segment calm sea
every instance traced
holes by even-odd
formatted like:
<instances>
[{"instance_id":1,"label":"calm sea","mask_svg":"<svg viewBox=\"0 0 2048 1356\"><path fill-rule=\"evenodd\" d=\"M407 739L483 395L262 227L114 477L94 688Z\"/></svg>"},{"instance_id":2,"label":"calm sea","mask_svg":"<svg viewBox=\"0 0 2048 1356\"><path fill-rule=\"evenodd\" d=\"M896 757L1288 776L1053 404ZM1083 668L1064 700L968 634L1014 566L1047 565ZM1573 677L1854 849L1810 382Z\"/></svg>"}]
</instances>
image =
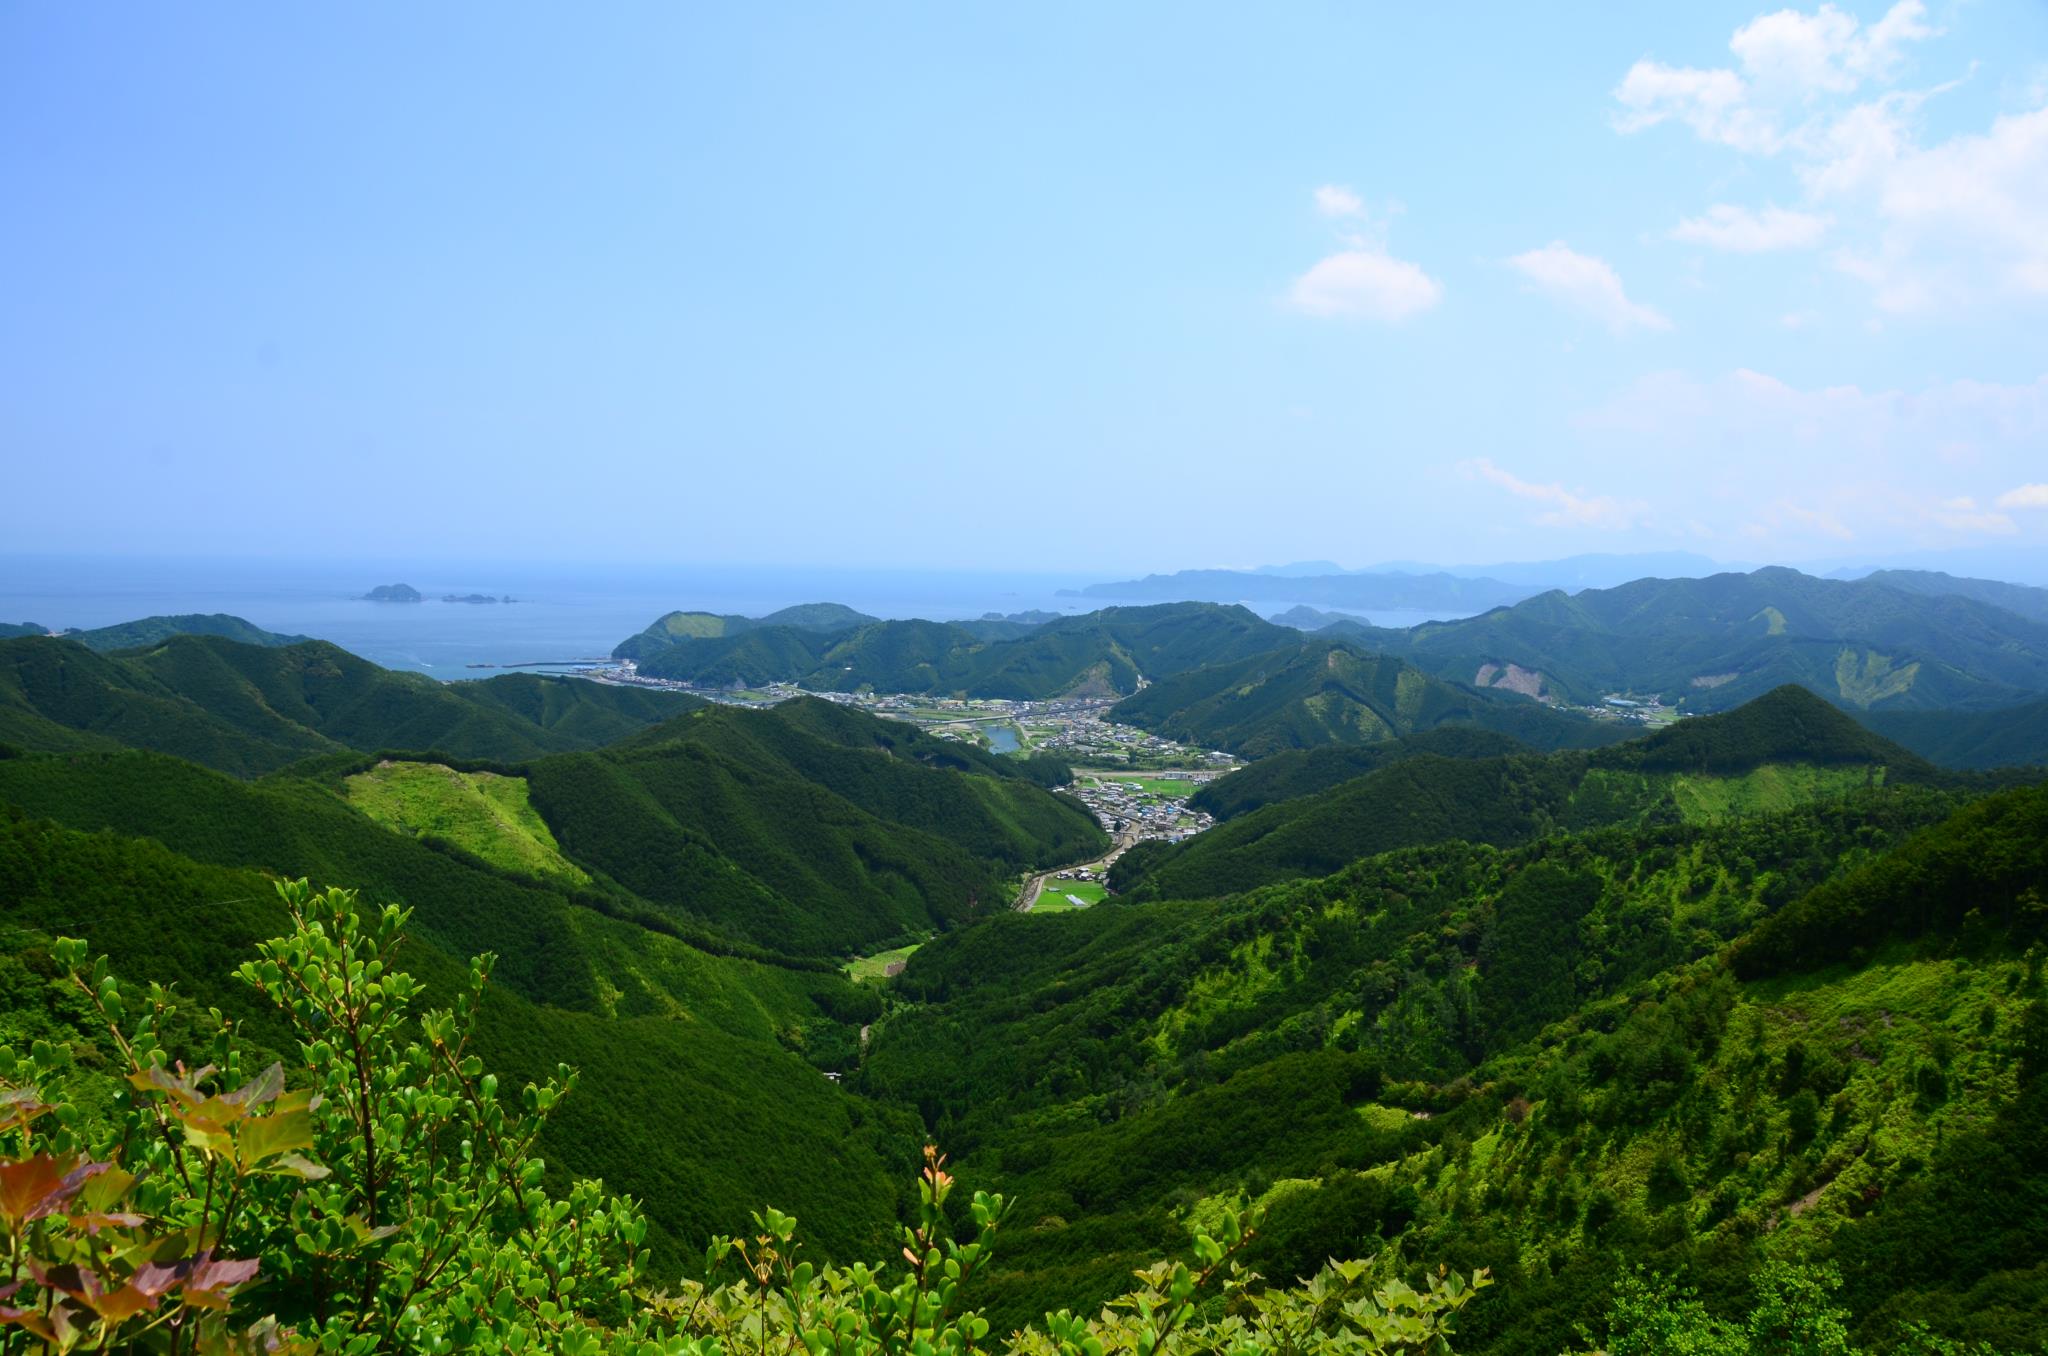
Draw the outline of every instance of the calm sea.
<instances>
[{"instance_id":1,"label":"calm sea","mask_svg":"<svg viewBox=\"0 0 2048 1356\"><path fill-rule=\"evenodd\" d=\"M51 628L92 628L159 614L228 613L270 630L328 640L385 667L414 670L449 679L482 676L472 667L572 663L607 656L614 645L672 609L688 609L756 616L796 603L832 601L884 618L951 620L1038 609L1072 615L1096 605L1057 592L1095 582L1100 576L742 567L582 567L528 563L468 566L90 558L0 557L0 622L35 622ZM430 599L420 604L381 604L361 599L376 584L411 584ZM513 596L512 604L445 603L444 594ZM1427 619L1423 614L1387 613L1374 617L1381 625L1410 625ZM1256 610L1273 613L1287 605L1266 603Z\"/></svg>"}]
</instances>

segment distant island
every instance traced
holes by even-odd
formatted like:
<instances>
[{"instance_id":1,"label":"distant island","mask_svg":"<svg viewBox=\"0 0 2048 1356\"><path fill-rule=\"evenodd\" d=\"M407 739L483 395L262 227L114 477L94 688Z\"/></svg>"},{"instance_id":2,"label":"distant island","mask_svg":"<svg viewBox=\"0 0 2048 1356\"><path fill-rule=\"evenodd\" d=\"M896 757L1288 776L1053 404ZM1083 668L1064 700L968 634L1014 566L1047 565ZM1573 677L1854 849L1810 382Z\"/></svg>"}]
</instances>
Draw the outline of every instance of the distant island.
<instances>
[{"instance_id":1,"label":"distant island","mask_svg":"<svg viewBox=\"0 0 2048 1356\"><path fill-rule=\"evenodd\" d=\"M510 596L496 597L479 593L473 593L465 595L448 594L441 599L444 603L493 604L501 603L510 604L517 601Z\"/></svg>"},{"instance_id":2,"label":"distant island","mask_svg":"<svg viewBox=\"0 0 2048 1356\"><path fill-rule=\"evenodd\" d=\"M363 596L363 600L381 602L416 603L423 601L423 596L418 590L407 584L395 583L375 587Z\"/></svg>"}]
</instances>

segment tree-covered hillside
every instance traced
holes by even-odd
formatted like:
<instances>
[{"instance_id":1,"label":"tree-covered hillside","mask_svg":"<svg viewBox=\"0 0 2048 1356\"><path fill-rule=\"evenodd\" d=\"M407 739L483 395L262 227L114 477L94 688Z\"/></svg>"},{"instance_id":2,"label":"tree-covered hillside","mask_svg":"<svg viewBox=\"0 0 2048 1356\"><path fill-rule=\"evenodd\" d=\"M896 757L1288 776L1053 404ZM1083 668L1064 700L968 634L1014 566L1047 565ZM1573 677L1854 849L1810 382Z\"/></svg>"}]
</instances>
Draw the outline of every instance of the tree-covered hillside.
<instances>
[{"instance_id":1,"label":"tree-covered hillside","mask_svg":"<svg viewBox=\"0 0 2048 1356\"><path fill-rule=\"evenodd\" d=\"M239 617L226 614L182 614L149 617L105 627L68 631L66 638L101 652L127 650L157 645L174 636L211 636L243 644L276 647L307 642L310 637L270 632Z\"/></svg>"},{"instance_id":2,"label":"tree-covered hillside","mask_svg":"<svg viewBox=\"0 0 2048 1356\"><path fill-rule=\"evenodd\" d=\"M1453 723L1381 743L1330 745L1273 754L1207 783L1188 799L1191 807L1210 813L1220 822L1273 803L1325 790L1406 758L1425 753L1456 758L1491 758L1532 751L1511 736L1467 724Z\"/></svg>"},{"instance_id":3,"label":"tree-covered hillside","mask_svg":"<svg viewBox=\"0 0 2048 1356\"><path fill-rule=\"evenodd\" d=\"M2017 1351L2034 1349L2048 1319L2048 1163L2031 1123L2048 1088L2048 1031L2039 975L2048 791L2010 791L1956 814L1950 793L1899 786L1771 814L1554 836L1505 850L1452 842L1373 856L1332 877L1216 902L1163 904L999 921L924 947L899 983L906 1004L877 1027L861 1085L875 1095L915 1099L929 1124L962 1152L965 1179L1014 1193L1029 1227L991 1289L1001 1314L1106 1297L1131 1258L1174 1242L1240 1190L1271 1212L1249 1258L1270 1276L1304 1275L1328 1255L1489 1267L1503 1281L1469 1312L1459 1350L1553 1353L1573 1347L1576 1324L1600 1325L1615 1283L1641 1264L1699 1287L1712 1310L1740 1319L1772 1260L1831 1261L1862 1339L1889 1348L1913 1321ZM1910 898L1938 861L1942 902L1859 952L1775 946L1785 965L1763 977L1744 943L1731 970L1724 947L1779 919L1846 920L1835 901Z\"/></svg>"},{"instance_id":4,"label":"tree-covered hillside","mask_svg":"<svg viewBox=\"0 0 2048 1356\"><path fill-rule=\"evenodd\" d=\"M1535 748L1592 746L1626 737L1618 727L1574 714L1553 712L1521 696L1483 692L1430 677L1404 660L1362 653L1349 642L1319 638L1234 662L1218 662L1157 681L1112 709L1112 717L1197 746L1221 748L1250 758L1323 745L1377 743L1455 724L1503 733Z\"/></svg>"},{"instance_id":5,"label":"tree-covered hillside","mask_svg":"<svg viewBox=\"0 0 2048 1356\"><path fill-rule=\"evenodd\" d=\"M768 628L786 628L823 634L852 629L878 620L840 603L798 604L755 618L736 615L686 611L670 612L649 625L644 631L620 643L613 651L614 658L638 660L682 641L720 638Z\"/></svg>"},{"instance_id":6,"label":"tree-covered hillside","mask_svg":"<svg viewBox=\"0 0 2048 1356\"><path fill-rule=\"evenodd\" d=\"M2048 624L1972 597L1910 590L1874 580L1826 580L1778 567L1698 579L1651 579L1570 595L1555 591L1473 618L1395 631L1341 624L1332 630L1373 649L1407 658L1435 675L1477 685L1506 682L1560 700L1590 704L1613 692L1652 694L1695 711L1726 710L1783 683L1796 682L1842 705L1890 710L2004 705L2048 690Z\"/></svg>"},{"instance_id":7,"label":"tree-covered hillside","mask_svg":"<svg viewBox=\"0 0 2048 1356\"><path fill-rule=\"evenodd\" d=\"M1289 643L1295 636L1241 608L1199 604L1115 608L992 632L966 625L915 620L877 622L845 633L820 634L789 627L763 627L732 635L681 639L665 648L646 650L636 645L639 670L649 676L710 686L744 686L786 681L821 691L869 690L952 696L1035 699L1080 692L1104 696L1133 693L1141 683L1211 664L1227 662Z\"/></svg>"},{"instance_id":8,"label":"tree-covered hillside","mask_svg":"<svg viewBox=\"0 0 2048 1356\"><path fill-rule=\"evenodd\" d=\"M177 635L139 650L103 655L67 639L41 637L0 641L0 740L30 749L138 747L170 753L237 775L261 775L304 757L347 749L436 750L461 757L518 760L549 752L594 747L686 709L695 700L681 695L521 674L447 685L421 675L386 670L322 641L263 647L215 637Z\"/></svg>"},{"instance_id":9,"label":"tree-covered hillside","mask_svg":"<svg viewBox=\"0 0 2048 1356\"><path fill-rule=\"evenodd\" d=\"M831 973L707 951L633 921L630 901L505 873L465 855L388 831L309 783L253 787L159 755L131 754L0 759L0 801L77 828L9 812L0 826L0 971L8 976L0 1018L10 1048L62 1037L96 1049L96 1038L49 984L51 938L84 935L134 979L167 983L238 1018L251 1014L247 991L228 978L254 941L281 928L271 872L376 882L368 895L416 909L408 963L438 993L453 993L472 954L489 949L500 955L479 1049L510 1080L544 1076L564 1061L605 1093L566 1105L544 1149L557 1174L597 1175L645 1200L673 1271L708 1232L738 1228L766 1196L806 1204L820 1240L838 1255L870 1247L896 1208L895 1164L915 1147L907 1132L894 1140L881 1113L840 1095L811 1060L850 1062L873 999Z\"/></svg>"},{"instance_id":10,"label":"tree-covered hillside","mask_svg":"<svg viewBox=\"0 0 2048 1356\"><path fill-rule=\"evenodd\" d=\"M1874 730L1943 767L1977 770L2048 763L2048 699L1985 711L1965 710L1885 711L1859 713L1859 718Z\"/></svg>"},{"instance_id":11,"label":"tree-covered hillside","mask_svg":"<svg viewBox=\"0 0 2048 1356\"><path fill-rule=\"evenodd\" d=\"M1009 908L1021 872L1083 857L1107 845L1100 829L1082 805L1031 784L1016 767L901 726L811 699L760 711L703 707L604 751L541 759L525 768L535 806L570 859L616 880L639 896L764 945L803 954L843 954Z\"/></svg>"},{"instance_id":12,"label":"tree-covered hillside","mask_svg":"<svg viewBox=\"0 0 2048 1356\"><path fill-rule=\"evenodd\" d=\"M1174 846L1147 844L1121 858L1111 878L1117 889L1147 899L1211 897L1285 879L1326 874L1359 857L1404 846L1454 839L1501 845L1538 837L1555 829L1668 820L1705 821L1754 810L1782 808L1889 778L1924 779L1937 775L1922 759L1884 740L1802 688L1787 685L1733 712L1689 719L1644 737L1596 751L1465 759L1418 753L1322 791L1280 800Z\"/></svg>"},{"instance_id":13,"label":"tree-covered hillside","mask_svg":"<svg viewBox=\"0 0 2048 1356\"><path fill-rule=\"evenodd\" d=\"M1937 571L1898 569L1882 569L1865 576L1865 580L1905 591L1935 596L1949 595L1969 598L2001 608L2037 622L2048 623L2048 589L1994 580L1960 577Z\"/></svg>"}]
</instances>

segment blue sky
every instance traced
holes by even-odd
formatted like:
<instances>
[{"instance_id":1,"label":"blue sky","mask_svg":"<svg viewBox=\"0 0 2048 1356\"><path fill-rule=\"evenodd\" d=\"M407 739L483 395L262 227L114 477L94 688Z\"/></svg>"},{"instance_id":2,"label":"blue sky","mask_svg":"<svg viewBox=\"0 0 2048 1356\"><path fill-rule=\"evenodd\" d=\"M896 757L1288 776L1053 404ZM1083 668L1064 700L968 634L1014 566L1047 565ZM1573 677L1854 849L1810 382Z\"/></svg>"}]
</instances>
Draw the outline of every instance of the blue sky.
<instances>
[{"instance_id":1,"label":"blue sky","mask_svg":"<svg viewBox=\"0 0 2048 1356\"><path fill-rule=\"evenodd\" d=\"M1949 548L2048 548L2048 5L1904 1L1896 6L1579 6L605 6L115 7L22 3L0 9L0 427L15 549L366 556L536 553L618 560L1129 570L1300 559L1477 561L1678 547L1732 560L1817 561Z\"/></svg>"}]
</instances>

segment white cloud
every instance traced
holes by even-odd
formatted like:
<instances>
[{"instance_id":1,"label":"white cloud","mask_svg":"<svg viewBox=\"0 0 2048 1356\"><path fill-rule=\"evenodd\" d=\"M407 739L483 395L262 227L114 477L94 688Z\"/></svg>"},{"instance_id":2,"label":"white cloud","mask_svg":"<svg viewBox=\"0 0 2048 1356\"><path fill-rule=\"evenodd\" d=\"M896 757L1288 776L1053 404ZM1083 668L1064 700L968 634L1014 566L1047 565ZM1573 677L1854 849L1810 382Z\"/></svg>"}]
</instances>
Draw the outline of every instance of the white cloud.
<instances>
[{"instance_id":1,"label":"white cloud","mask_svg":"<svg viewBox=\"0 0 2048 1356\"><path fill-rule=\"evenodd\" d=\"M1317 209L1324 216L1341 218L1363 215L1365 208L1363 200L1351 190L1337 185L1323 185L1314 191L1314 198Z\"/></svg>"},{"instance_id":2,"label":"white cloud","mask_svg":"<svg viewBox=\"0 0 2048 1356\"><path fill-rule=\"evenodd\" d=\"M1647 508L1639 501L1626 501L1605 495L1591 495L1584 491L1568 491L1560 484L1542 484L1525 481L1485 458L1476 458L1460 464L1460 471L1467 476L1477 476L1519 498L1549 505L1548 510L1538 515L1534 521L1545 526L1586 527L1604 530L1624 530L1635 526Z\"/></svg>"},{"instance_id":3,"label":"white cloud","mask_svg":"<svg viewBox=\"0 0 2048 1356\"><path fill-rule=\"evenodd\" d=\"M1902 0L1866 31L1852 15L1824 2L1812 15L1789 9L1758 17L1736 31L1729 44L1750 80L1763 94L1801 100L1817 93L1848 93L1866 79L1888 79L1901 59L1901 45L1933 36L1937 31L1925 23L1926 10L1919 0Z\"/></svg>"},{"instance_id":4,"label":"white cloud","mask_svg":"<svg viewBox=\"0 0 2048 1356\"><path fill-rule=\"evenodd\" d=\"M1728 252L1757 253L1816 246L1829 225L1824 217L1770 206L1758 211L1728 204L1715 204L1704 216L1685 219L1670 232L1672 239Z\"/></svg>"},{"instance_id":5,"label":"white cloud","mask_svg":"<svg viewBox=\"0 0 2048 1356\"><path fill-rule=\"evenodd\" d=\"M1287 297L1296 310L1319 316L1356 316L1394 322L1434 307L1442 298L1442 287L1416 264L1393 257L1383 251L1360 244L1324 257L1294 282Z\"/></svg>"},{"instance_id":6,"label":"white cloud","mask_svg":"<svg viewBox=\"0 0 2048 1356\"><path fill-rule=\"evenodd\" d=\"M1818 312L1809 309L1785 313L1780 317L1779 324L1784 328L1796 331L1811 327L1819 322L1821 318Z\"/></svg>"},{"instance_id":7,"label":"white cloud","mask_svg":"<svg viewBox=\"0 0 2048 1356\"><path fill-rule=\"evenodd\" d=\"M1842 259L1844 270L1873 283L1886 310L1909 311L1985 292L2012 291L2048 297L2048 106L2029 113L1997 117L1986 133L1960 135L1923 150L1894 146L1888 155L1867 154L1859 175L1831 174L1820 191L1850 193L1867 184L1864 196L1883 226L1875 249Z\"/></svg>"},{"instance_id":8,"label":"white cloud","mask_svg":"<svg viewBox=\"0 0 2048 1356\"><path fill-rule=\"evenodd\" d=\"M1896 79L1909 46L1938 34L1920 0L1901 0L1868 27L1832 4L1766 13L1737 29L1730 40L1733 66L1702 69L1638 60L1615 89L1615 127L1629 134L1669 121L1687 126L1700 138L1750 155L1787 157L1810 201L1805 211L1786 211L1771 230L1717 215L1742 210L1720 207L1680 225L1674 237L1723 249L1810 247L1830 222L1840 240L1833 261L1841 271L1866 283L1878 311L1905 314L2048 295L2048 87L2030 91L2031 110L1998 116L1986 129L1923 144L1922 108L1960 82L1923 89L1865 90Z\"/></svg>"},{"instance_id":9,"label":"white cloud","mask_svg":"<svg viewBox=\"0 0 2048 1356\"><path fill-rule=\"evenodd\" d=\"M1534 288L1567 305L1592 315L1618 334L1636 330L1669 330L1672 323L1657 310L1630 300L1616 271L1599 257L1579 254L1560 241L1510 258L1506 262L1524 276Z\"/></svg>"},{"instance_id":10,"label":"white cloud","mask_svg":"<svg viewBox=\"0 0 2048 1356\"><path fill-rule=\"evenodd\" d=\"M1997 500L1997 507L2008 509L2048 509L2048 483L2030 483L2021 485L2005 492Z\"/></svg>"},{"instance_id":11,"label":"white cloud","mask_svg":"<svg viewBox=\"0 0 2048 1356\"><path fill-rule=\"evenodd\" d=\"M1778 149L1783 138L1773 114L1750 106L1748 86L1735 71L1677 68L1646 59L1635 62L1613 94L1624 109L1614 117L1615 127L1626 134L1641 131L1673 118L1685 124L1703 139L1746 151L1770 153Z\"/></svg>"},{"instance_id":12,"label":"white cloud","mask_svg":"<svg viewBox=\"0 0 2048 1356\"><path fill-rule=\"evenodd\" d=\"M1389 219L1401 211L1400 203L1387 203L1380 214L1369 213L1364 199L1348 187L1326 183L1313 191L1314 202L1321 215L1347 223L1339 237L1344 247L1322 258L1292 283L1286 298L1291 307L1306 314L1329 317L1362 317L1394 323L1434 307L1442 298L1443 286L1415 263L1392 256L1385 241Z\"/></svg>"},{"instance_id":13,"label":"white cloud","mask_svg":"<svg viewBox=\"0 0 2048 1356\"><path fill-rule=\"evenodd\" d=\"M1823 94L1848 95L1868 80L1889 80L1900 62L1903 44L1935 36L1919 0L1902 0L1866 30L1854 17L1827 3L1810 14L1788 9L1760 16L1735 31L1728 45L1741 69L1674 67L1645 57L1633 64L1612 94L1621 107L1613 119L1619 131L1632 134L1671 119L1685 124L1704 140L1749 153L1775 154L1804 135L1805 106ZM1799 120L1788 130L1788 116Z\"/></svg>"}]
</instances>

